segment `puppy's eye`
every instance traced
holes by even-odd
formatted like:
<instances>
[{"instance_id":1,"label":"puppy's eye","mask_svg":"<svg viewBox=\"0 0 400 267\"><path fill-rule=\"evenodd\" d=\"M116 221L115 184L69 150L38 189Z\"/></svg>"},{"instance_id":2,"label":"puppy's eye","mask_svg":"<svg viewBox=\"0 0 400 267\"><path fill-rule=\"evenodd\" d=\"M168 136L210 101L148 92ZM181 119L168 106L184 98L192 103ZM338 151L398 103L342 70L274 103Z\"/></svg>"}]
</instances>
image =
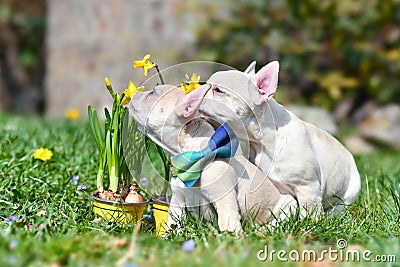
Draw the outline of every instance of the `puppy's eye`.
<instances>
[{"instance_id":1,"label":"puppy's eye","mask_svg":"<svg viewBox=\"0 0 400 267\"><path fill-rule=\"evenodd\" d=\"M221 89L217 87L213 90L217 93L222 93L223 95L224 91L221 90Z\"/></svg>"}]
</instances>

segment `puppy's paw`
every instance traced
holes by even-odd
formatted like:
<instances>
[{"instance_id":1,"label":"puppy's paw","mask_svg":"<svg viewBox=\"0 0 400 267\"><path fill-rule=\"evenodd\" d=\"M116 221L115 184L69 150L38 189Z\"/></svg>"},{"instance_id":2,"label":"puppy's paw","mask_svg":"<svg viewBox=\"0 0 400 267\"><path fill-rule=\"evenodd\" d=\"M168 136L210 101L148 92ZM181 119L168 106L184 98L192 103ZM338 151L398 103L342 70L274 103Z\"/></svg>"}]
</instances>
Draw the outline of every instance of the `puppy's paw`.
<instances>
[{"instance_id":1,"label":"puppy's paw","mask_svg":"<svg viewBox=\"0 0 400 267\"><path fill-rule=\"evenodd\" d=\"M227 220L223 220L219 219L218 222L219 227L222 232L226 231L229 232L234 233L238 236L241 234L242 230L240 220L236 219Z\"/></svg>"},{"instance_id":2,"label":"puppy's paw","mask_svg":"<svg viewBox=\"0 0 400 267\"><path fill-rule=\"evenodd\" d=\"M243 236L242 235L242 231L241 224L237 229L236 227L235 233L237 237Z\"/></svg>"}]
</instances>

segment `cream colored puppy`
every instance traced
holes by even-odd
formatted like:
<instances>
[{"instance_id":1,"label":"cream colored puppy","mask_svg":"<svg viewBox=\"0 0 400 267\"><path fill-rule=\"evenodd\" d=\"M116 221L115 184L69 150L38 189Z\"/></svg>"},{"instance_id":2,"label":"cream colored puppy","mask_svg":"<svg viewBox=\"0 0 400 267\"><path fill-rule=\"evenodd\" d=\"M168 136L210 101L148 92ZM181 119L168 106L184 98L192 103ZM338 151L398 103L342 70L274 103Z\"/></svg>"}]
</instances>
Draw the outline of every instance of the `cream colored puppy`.
<instances>
[{"instance_id":1,"label":"cream colored puppy","mask_svg":"<svg viewBox=\"0 0 400 267\"><path fill-rule=\"evenodd\" d=\"M245 72L235 71L234 70L217 72L210 77L207 83L186 96L182 103L187 106L196 107L187 110L181 117L191 116L191 112L199 112L203 116L213 121L228 122L238 136L240 140L249 142L250 147L250 160L262 170L271 180L292 185L296 188L296 196L302 209L302 215L316 208L321 211L332 212L334 208L341 211L355 201L360 191L360 177L353 156L342 144L326 132L309 123L303 121L279 104L272 98L277 88L278 79L279 63L275 61L268 64L255 74L255 61L251 64Z\"/></svg>"},{"instance_id":2,"label":"cream colored puppy","mask_svg":"<svg viewBox=\"0 0 400 267\"><path fill-rule=\"evenodd\" d=\"M192 188L187 188L179 178L174 178L171 182L172 196L168 221L168 228L173 224L179 224L186 208L196 216L209 220L217 216L220 230L241 233L241 220L247 214L251 215L258 224L264 224L273 220L272 213L279 218L284 218L297 210L297 202L292 195L296 188L279 183L272 183L257 167L251 164L242 154L229 159L217 159L207 164L202 172L201 177ZM130 106L130 114L136 120L143 131L157 143L166 149L172 156L187 151L200 150L206 146L209 139L214 132L214 128L204 120L195 117L195 113L190 110L197 107L189 105L180 105L185 95L178 87L166 85L157 87L154 91L138 93L133 97ZM254 182L260 186L250 191L250 186ZM191 116L183 116L187 111L191 111Z\"/></svg>"}]
</instances>

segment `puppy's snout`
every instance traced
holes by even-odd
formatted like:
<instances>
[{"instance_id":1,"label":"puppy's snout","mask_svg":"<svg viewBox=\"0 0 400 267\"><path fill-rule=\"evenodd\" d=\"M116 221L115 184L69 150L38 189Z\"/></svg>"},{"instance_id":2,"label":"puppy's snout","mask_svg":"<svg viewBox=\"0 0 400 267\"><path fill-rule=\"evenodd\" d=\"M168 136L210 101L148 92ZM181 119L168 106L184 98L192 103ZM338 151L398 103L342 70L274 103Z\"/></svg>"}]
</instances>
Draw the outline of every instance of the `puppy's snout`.
<instances>
[{"instance_id":1,"label":"puppy's snout","mask_svg":"<svg viewBox=\"0 0 400 267\"><path fill-rule=\"evenodd\" d=\"M207 83L202 86L206 87L205 92L208 92L212 87L213 89L213 85L209 83Z\"/></svg>"},{"instance_id":2,"label":"puppy's snout","mask_svg":"<svg viewBox=\"0 0 400 267\"><path fill-rule=\"evenodd\" d=\"M205 87L204 91L203 102L203 106L206 102L207 96L209 92L213 89L215 85L214 85L210 83L207 83L201 86Z\"/></svg>"},{"instance_id":3,"label":"puppy's snout","mask_svg":"<svg viewBox=\"0 0 400 267\"><path fill-rule=\"evenodd\" d=\"M134 95L131 100L130 104L130 108L134 111L139 111L144 108L146 101L147 98L151 92L147 91L142 91L144 92L139 92Z\"/></svg>"},{"instance_id":4,"label":"puppy's snout","mask_svg":"<svg viewBox=\"0 0 400 267\"><path fill-rule=\"evenodd\" d=\"M157 95L157 93L153 88L153 90L142 92L141 93L141 97L140 101L142 102L146 101L149 97L156 95Z\"/></svg>"}]
</instances>

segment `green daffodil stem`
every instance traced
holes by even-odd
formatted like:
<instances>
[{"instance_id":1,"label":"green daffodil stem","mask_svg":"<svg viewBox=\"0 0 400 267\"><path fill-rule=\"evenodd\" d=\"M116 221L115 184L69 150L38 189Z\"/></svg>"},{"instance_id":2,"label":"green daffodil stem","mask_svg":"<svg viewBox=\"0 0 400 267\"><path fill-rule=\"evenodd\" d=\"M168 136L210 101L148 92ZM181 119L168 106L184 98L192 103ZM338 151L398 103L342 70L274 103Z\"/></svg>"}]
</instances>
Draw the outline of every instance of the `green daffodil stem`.
<instances>
[{"instance_id":1,"label":"green daffodil stem","mask_svg":"<svg viewBox=\"0 0 400 267\"><path fill-rule=\"evenodd\" d=\"M155 67L159 77L161 84L164 85L164 83L165 85L164 80L157 64L155 64L155 66L153 67Z\"/></svg>"},{"instance_id":2,"label":"green daffodil stem","mask_svg":"<svg viewBox=\"0 0 400 267\"><path fill-rule=\"evenodd\" d=\"M170 179L170 171L171 165L170 167L168 156L164 153L165 158L164 159L164 167L165 179L163 187L161 194L161 196L166 197L166 191L167 191Z\"/></svg>"},{"instance_id":3,"label":"green daffodil stem","mask_svg":"<svg viewBox=\"0 0 400 267\"><path fill-rule=\"evenodd\" d=\"M160 195L160 197L166 198L166 193L168 188L169 182L166 178L164 181L164 182L162 191Z\"/></svg>"},{"instance_id":4,"label":"green daffodil stem","mask_svg":"<svg viewBox=\"0 0 400 267\"><path fill-rule=\"evenodd\" d=\"M106 151L104 148L103 151L99 151L100 154L98 171L97 176L97 188L98 192L103 192L104 190L104 171L106 163Z\"/></svg>"},{"instance_id":5,"label":"green daffodil stem","mask_svg":"<svg viewBox=\"0 0 400 267\"><path fill-rule=\"evenodd\" d=\"M97 179L97 191L99 192L103 192L104 190L103 180L104 176L104 169L100 169L98 170Z\"/></svg>"},{"instance_id":6,"label":"green daffodil stem","mask_svg":"<svg viewBox=\"0 0 400 267\"><path fill-rule=\"evenodd\" d=\"M112 129L113 133L112 134L112 143L111 141L112 147L111 165L110 180L110 189L115 193L118 189L120 175L119 168L119 161L121 156L120 153L120 145L121 143L119 130L120 126L121 95L117 93L116 96L116 101L117 105L115 106L115 110L113 110L113 116Z\"/></svg>"},{"instance_id":7,"label":"green daffodil stem","mask_svg":"<svg viewBox=\"0 0 400 267\"><path fill-rule=\"evenodd\" d=\"M111 166L110 174L110 190L114 192L117 192L119 183L119 180L116 174L116 166Z\"/></svg>"}]
</instances>

